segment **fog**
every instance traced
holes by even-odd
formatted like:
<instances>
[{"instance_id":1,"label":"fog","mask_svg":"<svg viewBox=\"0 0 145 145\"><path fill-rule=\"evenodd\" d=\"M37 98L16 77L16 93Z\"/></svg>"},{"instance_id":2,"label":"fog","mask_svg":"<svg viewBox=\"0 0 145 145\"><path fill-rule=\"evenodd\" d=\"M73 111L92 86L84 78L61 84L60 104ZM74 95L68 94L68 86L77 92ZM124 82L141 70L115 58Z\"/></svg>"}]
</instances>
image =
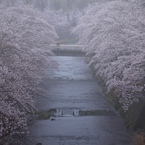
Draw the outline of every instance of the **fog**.
<instances>
[{"instance_id":1,"label":"fog","mask_svg":"<svg viewBox=\"0 0 145 145\"><path fill-rule=\"evenodd\" d=\"M145 61L145 45L144 41L145 33L145 4L144 0L0 0L0 145L19 145L24 141L28 142L23 145L39 145L59 145L61 144L66 145L70 144L85 145L130 145L130 136L126 127L131 130L144 129L145 87L145 69L144 65ZM113 104L124 117L126 126L118 112L113 108ZM145 140L143 135L143 141Z\"/></svg>"},{"instance_id":2,"label":"fog","mask_svg":"<svg viewBox=\"0 0 145 145\"><path fill-rule=\"evenodd\" d=\"M59 10L61 9L65 11L75 9L82 9L88 5L89 4L93 2L99 1L97 0L0 0L0 4L1 4L7 7L16 5L20 5L24 4L28 5L32 5L36 8L37 8L42 11L46 10L47 9L55 10Z\"/></svg>"}]
</instances>

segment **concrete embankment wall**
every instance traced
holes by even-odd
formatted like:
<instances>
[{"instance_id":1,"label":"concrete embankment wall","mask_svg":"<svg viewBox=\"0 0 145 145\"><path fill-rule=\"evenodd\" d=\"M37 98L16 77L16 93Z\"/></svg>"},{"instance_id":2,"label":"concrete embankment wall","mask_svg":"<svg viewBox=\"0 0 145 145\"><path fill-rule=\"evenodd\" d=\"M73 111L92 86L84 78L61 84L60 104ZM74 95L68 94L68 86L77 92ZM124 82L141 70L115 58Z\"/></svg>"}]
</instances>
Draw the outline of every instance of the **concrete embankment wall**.
<instances>
[{"instance_id":1,"label":"concrete embankment wall","mask_svg":"<svg viewBox=\"0 0 145 145\"><path fill-rule=\"evenodd\" d=\"M118 112L119 112L124 119L127 129L128 128L132 130L145 129L145 97L140 97L140 99L138 103L135 103L131 106L130 107L128 111L124 112L122 108L120 102L119 104L119 99L115 93L115 92L113 89L111 92L106 94L107 98ZM105 83L102 78L98 77L96 77L97 80L100 84L102 88L105 93L107 92L107 89ZM93 66L91 66L91 67L94 71ZM94 73L95 75L95 72Z\"/></svg>"}]
</instances>

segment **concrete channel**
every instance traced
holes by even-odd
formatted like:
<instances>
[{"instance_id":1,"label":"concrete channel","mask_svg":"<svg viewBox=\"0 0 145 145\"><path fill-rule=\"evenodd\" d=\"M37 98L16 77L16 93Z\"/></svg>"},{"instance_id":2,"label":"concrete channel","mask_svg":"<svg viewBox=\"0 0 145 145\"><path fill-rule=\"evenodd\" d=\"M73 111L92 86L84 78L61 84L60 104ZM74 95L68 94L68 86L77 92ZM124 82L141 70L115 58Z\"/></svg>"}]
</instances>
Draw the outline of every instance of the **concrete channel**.
<instances>
[{"instance_id":1,"label":"concrete channel","mask_svg":"<svg viewBox=\"0 0 145 145\"><path fill-rule=\"evenodd\" d=\"M58 63L58 69L51 70L47 70L48 78L44 80L43 85L44 88L47 92L46 96L38 96L37 101L37 106L39 110L35 121L29 128L30 133L27 139L27 144L30 145L42 144L43 145L130 145L130 141L131 139L122 119L109 103L106 97L98 83L94 77L92 71L86 63L85 60L85 56L80 53L79 55L75 52L69 53L65 52L65 53L57 51L57 56L52 56L52 59ZM73 54L74 55L68 55Z\"/></svg>"}]
</instances>

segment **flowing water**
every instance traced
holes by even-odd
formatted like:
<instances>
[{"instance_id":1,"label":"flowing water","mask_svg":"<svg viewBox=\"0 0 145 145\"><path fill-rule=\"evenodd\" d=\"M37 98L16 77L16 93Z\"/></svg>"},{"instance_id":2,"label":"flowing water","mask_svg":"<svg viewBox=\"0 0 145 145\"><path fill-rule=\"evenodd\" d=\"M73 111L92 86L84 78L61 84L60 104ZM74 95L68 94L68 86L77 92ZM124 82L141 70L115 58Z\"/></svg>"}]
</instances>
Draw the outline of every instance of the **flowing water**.
<instances>
[{"instance_id":1,"label":"flowing water","mask_svg":"<svg viewBox=\"0 0 145 145\"><path fill-rule=\"evenodd\" d=\"M44 79L43 86L48 93L44 96L39 96L37 100L37 106L39 110L38 118L36 120L29 128L30 134L27 140L27 144L31 145L35 145L38 143L42 143L42 145L130 145L130 137L122 119L114 110L112 106L111 106L101 88L96 80L93 76L92 70L89 67L85 62L85 57L82 57L82 55L76 57L74 56L63 56L61 52L60 55L51 57L58 63L58 69L48 70L48 78Z\"/></svg>"}]
</instances>

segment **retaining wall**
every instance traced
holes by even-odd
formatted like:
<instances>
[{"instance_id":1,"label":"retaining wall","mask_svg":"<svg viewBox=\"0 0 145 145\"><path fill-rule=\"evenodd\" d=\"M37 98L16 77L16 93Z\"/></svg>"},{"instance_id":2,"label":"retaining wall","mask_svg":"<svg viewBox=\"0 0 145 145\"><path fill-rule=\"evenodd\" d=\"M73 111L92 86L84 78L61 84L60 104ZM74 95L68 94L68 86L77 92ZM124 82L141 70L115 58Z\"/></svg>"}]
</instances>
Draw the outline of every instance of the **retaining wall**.
<instances>
[{"instance_id":1,"label":"retaining wall","mask_svg":"<svg viewBox=\"0 0 145 145\"><path fill-rule=\"evenodd\" d=\"M145 129L145 96L144 98L142 94L141 96L138 103L135 103L131 106L130 107L128 111L126 112L124 112L119 102L119 99L115 93L115 90L112 90L110 93L106 94L107 98L118 112L119 112L124 119L127 129L128 128L132 130ZM96 77L97 80L100 84L104 92L107 92L107 89L105 83L102 78L98 77ZM90 67L94 70L92 66Z\"/></svg>"}]
</instances>

